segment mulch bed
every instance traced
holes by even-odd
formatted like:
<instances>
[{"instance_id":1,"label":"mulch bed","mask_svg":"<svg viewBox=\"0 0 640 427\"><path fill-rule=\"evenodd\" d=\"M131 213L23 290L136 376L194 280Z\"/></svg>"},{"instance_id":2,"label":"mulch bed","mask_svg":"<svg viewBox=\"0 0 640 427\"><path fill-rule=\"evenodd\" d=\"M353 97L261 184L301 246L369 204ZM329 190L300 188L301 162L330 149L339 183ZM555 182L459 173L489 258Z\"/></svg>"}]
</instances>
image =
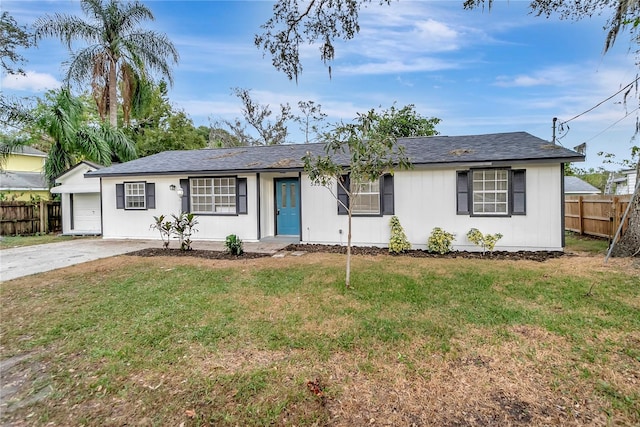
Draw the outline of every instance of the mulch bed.
<instances>
[{"instance_id":1,"label":"mulch bed","mask_svg":"<svg viewBox=\"0 0 640 427\"><path fill-rule=\"evenodd\" d=\"M411 250L393 256L424 258L456 258L502 260L529 260L541 262L568 255L560 251L521 251L515 252L499 251L483 254L479 252L454 251L443 255L420 250ZM203 250L193 250L185 251L177 249L149 248L128 253L125 255L147 257L167 256L184 257L195 257L207 259L226 260L255 259L272 256L267 253L246 252L239 256L233 255L223 251ZM338 245L302 244L292 244L282 249L289 252L300 251L311 253L333 253L346 254L346 247ZM389 255L388 248L370 247L352 247L352 254L373 256L382 255Z\"/></svg>"},{"instance_id":2,"label":"mulch bed","mask_svg":"<svg viewBox=\"0 0 640 427\"><path fill-rule=\"evenodd\" d=\"M395 254L392 256L398 256L424 258L457 258L480 259L507 260L531 260L540 262L567 255L564 252L558 251L521 251L513 252L501 251L487 252L484 255L480 252L455 251L445 254L430 253L424 250L410 250L400 254ZM346 247L339 245L297 244L291 244L284 249L288 251L322 252L326 253L346 253ZM352 247L352 254L357 255L389 255L389 248L369 247Z\"/></svg>"},{"instance_id":3,"label":"mulch bed","mask_svg":"<svg viewBox=\"0 0 640 427\"><path fill-rule=\"evenodd\" d=\"M264 253L246 252L239 256L233 255L224 251L202 250L190 250L186 251L178 249L147 248L145 249L127 253L128 256L155 257L161 256L182 257L193 257L209 259L224 260L254 259L268 257L272 254Z\"/></svg>"}]
</instances>

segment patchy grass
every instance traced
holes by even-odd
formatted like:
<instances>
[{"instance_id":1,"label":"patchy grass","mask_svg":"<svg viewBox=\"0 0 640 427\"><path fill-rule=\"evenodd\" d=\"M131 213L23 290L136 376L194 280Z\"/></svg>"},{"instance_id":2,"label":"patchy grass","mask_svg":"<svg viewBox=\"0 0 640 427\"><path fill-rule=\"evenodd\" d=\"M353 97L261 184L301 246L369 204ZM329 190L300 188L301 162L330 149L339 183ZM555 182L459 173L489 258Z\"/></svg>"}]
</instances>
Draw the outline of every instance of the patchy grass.
<instances>
[{"instance_id":1,"label":"patchy grass","mask_svg":"<svg viewBox=\"0 0 640 427\"><path fill-rule=\"evenodd\" d=\"M28 246L59 242L77 239L93 238L94 237L71 236L67 236L56 234L45 234L47 235L23 236L3 236L0 240L0 249Z\"/></svg>"},{"instance_id":2,"label":"patchy grass","mask_svg":"<svg viewBox=\"0 0 640 427\"><path fill-rule=\"evenodd\" d=\"M8 423L110 425L341 425L573 425L596 424L637 425L640 421L640 297L638 268L619 258L604 266L600 258L565 257L544 262L354 256L352 290L343 289L343 255L310 254L297 258L216 261L181 258L117 257L3 283L0 293L2 300L0 358L18 357L24 385L10 399L0 421ZM310 384L319 384L322 392L312 392ZM595 285L593 296L584 296Z\"/></svg>"},{"instance_id":3,"label":"patchy grass","mask_svg":"<svg viewBox=\"0 0 640 427\"><path fill-rule=\"evenodd\" d=\"M566 250L569 252L583 252L595 255L606 255L609 243L606 239L577 234L568 231L565 235L565 240Z\"/></svg>"}]
</instances>

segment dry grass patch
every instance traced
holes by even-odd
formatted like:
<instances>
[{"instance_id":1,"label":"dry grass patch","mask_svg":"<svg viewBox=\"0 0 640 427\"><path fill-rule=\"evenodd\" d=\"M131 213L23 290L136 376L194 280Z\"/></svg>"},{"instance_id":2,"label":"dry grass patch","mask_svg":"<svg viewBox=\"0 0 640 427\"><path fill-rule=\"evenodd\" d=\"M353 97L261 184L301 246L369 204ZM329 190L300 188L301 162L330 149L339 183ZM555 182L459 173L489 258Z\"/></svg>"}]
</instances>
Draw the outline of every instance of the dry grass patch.
<instances>
[{"instance_id":1,"label":"dry grass patch","mask_svg":"<svg viewBox=\"0 0 640 427\"><path fill-rule=\"evenodd\" d=\"M358 426L371 425L635 425L640 424L640 348L637 273L623 262L602 265L600 258L577 261L575 256L541 262L355 256L351 290L344 290L344 256L333 254L310 254L305 256L232 261L180 258L116 257L4 283L0 291L3 309L0 342L0 359L29 354L15 369L24 380L10 407L1 408L0 422L11 425L238 425ZM44 390L51 392L38 401L27 400ZM597 290L590 298L584 295L594 282Z\"/></svg>"}]
</instances>

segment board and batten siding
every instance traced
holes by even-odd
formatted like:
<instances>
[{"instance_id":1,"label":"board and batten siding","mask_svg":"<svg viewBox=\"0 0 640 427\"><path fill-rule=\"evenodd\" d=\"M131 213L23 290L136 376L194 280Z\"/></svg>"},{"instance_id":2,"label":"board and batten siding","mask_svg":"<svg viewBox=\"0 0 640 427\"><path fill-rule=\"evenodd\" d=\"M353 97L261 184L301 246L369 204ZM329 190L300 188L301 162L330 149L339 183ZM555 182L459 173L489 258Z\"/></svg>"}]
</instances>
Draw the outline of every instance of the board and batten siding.
<instances>
[{"instance_id":1,"label":"board and batten siding","mask_svg":"<svg viewBox=\"0 0 640 427\"><path fill-rule=\"evenodd\" d=\"M160 240L160 235L158 231L150 227L154 222L154 216L165 215L171 219L172 214L178 215L181 211L182 199L178 197L176 190L170 190L171 184L180 189L180 179L187 179L187 176L142 176L132 177L102 178L103 227L103 237L107 239L149 239ZM192 240L224 241L228 234L237 234L242 240L253 241L257 240L256 175L238 175L239 178L247 178L247 191L248 213L240 215L197 215L198 223L195 228L199 230L192 235ZM135 210L117 209L116 202L116 184L121 184L125 182L142 182L155 183L155 209Z\"/></svg>"},{"instance_id":2,"label":"board and batten siding","mask_svg":"<svg viewBox=\"0 0 640 427\"><path fill-rule=\"evenodd\" d=\"M508 217L482 217L456 214L456 171L467 169L463 167L452 169L417 169L396 172L394 176L394 193L395 211L414 249L425 249L428 238L433 228L438 227L455 234L454 250L481 250L466 239L466 233L472 228L477 228L484 233L501 233L503 237L496 246L496 250L562 250L561 170L558 164L512 165L512 169L526 169L526 215L515 215ZM348 222L347 215L337 215L337 201L325 187L312 186L308 178L303 175L302 186L302 239L303 243L346 244ZM353 217L352 244L359 245L388 246L390 234L389 222L391 215L369 217Z\"/></svg>"}]
</instances>

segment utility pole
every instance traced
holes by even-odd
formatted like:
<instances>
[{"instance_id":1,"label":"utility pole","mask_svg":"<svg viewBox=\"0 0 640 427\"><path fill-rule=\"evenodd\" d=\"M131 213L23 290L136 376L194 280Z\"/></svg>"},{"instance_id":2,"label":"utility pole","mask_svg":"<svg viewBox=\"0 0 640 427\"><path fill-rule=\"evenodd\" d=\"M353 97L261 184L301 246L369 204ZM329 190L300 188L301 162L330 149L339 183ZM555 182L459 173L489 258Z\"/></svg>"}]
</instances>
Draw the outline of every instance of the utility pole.
<instances>
[{"instance_id":1,"label":"utility pole","mask_svg":"<svg viewBox=\"0 0 640 427\"><path fill-rule=\"evenodd\" d=\"M552 121L552 144L556 145L556 125L558 118L556 117L554 117Z\"/></svg>"}]
</instances>

